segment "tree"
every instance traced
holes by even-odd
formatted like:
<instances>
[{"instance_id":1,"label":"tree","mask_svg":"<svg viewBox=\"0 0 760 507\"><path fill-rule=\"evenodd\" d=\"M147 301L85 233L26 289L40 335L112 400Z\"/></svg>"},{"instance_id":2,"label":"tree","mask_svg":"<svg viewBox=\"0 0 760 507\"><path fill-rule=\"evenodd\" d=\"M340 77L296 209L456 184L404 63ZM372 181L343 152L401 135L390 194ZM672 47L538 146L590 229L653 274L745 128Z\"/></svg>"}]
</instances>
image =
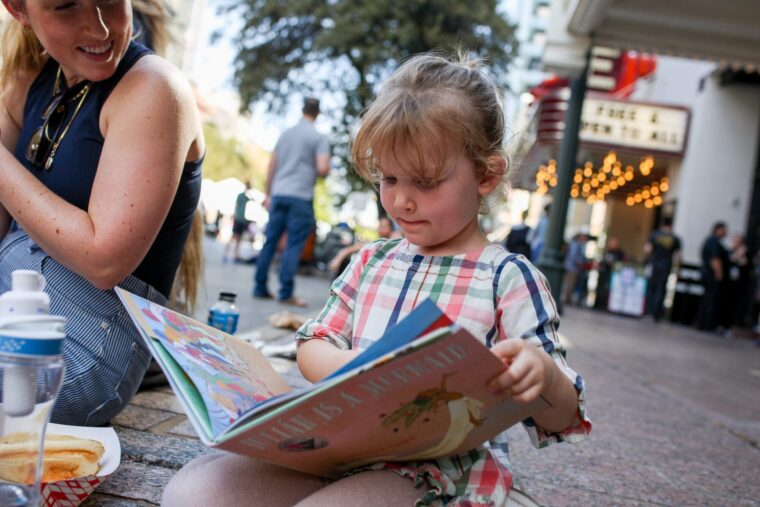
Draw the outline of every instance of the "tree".
<instances>
[{"instance_id":1,"label":"tree","mask_svg":"<svg viewBox=\"0 0 760 507\"><path fill-rule=\"evenodd\" d=\"M263 189L269 155L260 148L248 146L233 138L224 137L216 126L211 123L204 123L203 128L206 145L206 156L203 169L204 177L216 181L231 177L235 177L242 181L249 180L254 188Z\"/></svg>"},{"instance_id":2,"label":"tree","mask_svg":"<svg viewBox=\"0 0 760 507\"><path fill-rule=\"evenodd\" d=\"M376 90L399 63L412 54L434 50L452 51L462 48L485 58L493 69L497 82L502 79L514 47L513 28L496 10L497 0L289 0L246 0L238 1L227 0L226 9L242 16L242 30L232 39L237 48L234 79L242 100L243 108L250 108L254 102L264 101L271 111L281 111L293 94L319 96L329 93L342 99L342 107L337 111L326 111L332 118L334 155L340 159L351 189L367 189L351 171L345 171L350 166L348 148L350 130L360 113L369 103Z\"/></svg>"}]
</instances>

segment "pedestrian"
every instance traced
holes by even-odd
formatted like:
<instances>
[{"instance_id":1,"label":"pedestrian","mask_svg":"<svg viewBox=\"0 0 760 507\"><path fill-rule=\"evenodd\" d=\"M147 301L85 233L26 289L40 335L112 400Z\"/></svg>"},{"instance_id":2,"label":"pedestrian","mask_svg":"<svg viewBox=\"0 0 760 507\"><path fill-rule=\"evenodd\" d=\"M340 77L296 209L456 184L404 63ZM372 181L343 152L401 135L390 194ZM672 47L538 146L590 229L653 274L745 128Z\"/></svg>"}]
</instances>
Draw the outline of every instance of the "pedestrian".
<instances>
[{"instance_id":1,"label":"pedestrian","mask_svg":"<svg viewBox=\"0 0 760 507\"><path fill-rule=\"evenodd\" d=\"M2 47L0 130L0 293L9 290L12 270L30 268L46 276L51 314L67 317L66 338L63 349L66 375L51 417L54 422L77 425L104 425L130 401L148 366L150 355L112 288L116 285L162 305L167 303L192 223L200 193L201 163L205 149L198 111L190 85L175 67L132 40L132 6L129 0L85 0L55 6L44 0L2 0L13 19L4 24Z\"/></svg>"},{"instance_id":2,"label":"pedestrian","mask_svg":"<svg viewBox=\"0 0 760 507\"><path fill-rule=\"evenodd\" d=\"M531 247L529 242L529 238L531 234L531 229L525 222L528 212L526 209L522 215L522 219L520 223L514 225L511 229L505 240L505 246L508 251L519 254L524 255L527 259L531 259Z\"/></svg>"},{"instance_id":3,"label":"pedestrian","mask_svg":"<svg viewBox=\"0 0 760 507\"><path fill-rule=\"evenodd\" d=\"M732 236L731 243L731 249L729 253L729 268L727 280L727 295L724 308L724 321L729 328L747 326L750 320L750 310L754 300L752 277L753 266L748 254L748 249L742 234Z\"/></svg>"},{"instance_id":4,"label":"pedestrian","mask_svg":"<svg viewBox=\"0 0 760 507\"><path fill-rule=\"evenodd\" d=\"M651 270L651 273L648 280L646 302L647 308L647 315L651 316L656 323L662 319L664 312L664 301L668 279L673 269L677 271L680 261L681 242L679 237L672 232L672 217L664 217L658 229L651 233L644 248L644 252Z\"/></svg>"},{"instance_id":5,"label":"pedestrian","mask_svg":"<svg viewBox=\"0 0 760 507\"><path fill-rule=\"evenodd\" d=\"M282 303L303 307L307 304L294 294L294 280L305 242L315 227L313 203L314 187L317 177L326 177L329 172L329 148L326 138L315 129L314 123L320 112L320 102L314 98L307 98L304 103L303 117L299 123L284 132L278 140L270 161L266 185L266 194L263 204L269 211L269 219L265 231L265 243L258 257L253 295L258 298L273 299L268 287L268 272L282 234L287 233L286 244L280 260L279 275L280 288L277 299Z\"/></svg>"},{"instance_id":6,"label":"pedestrian","mask_svg":"<svg viewBox=\"0 0 760 507\"><path fill-rule=\"evenodd\" d=\"M231 238L225 246L223 253L223 263L227 263L230 247L233 251L233 262L240 262L240 244L243 236L249 229L251 223L246 217L246 209L248 204L251 200L249 193L251 189L250 181L246 181L244 190L237 195L236 200L233 218L233 225Z\"/></svg>"},{"instance_id":7,"label":"pedestrian","mask_svg":"<svg viewBox=\"0 0 760 507\"><path fill-rule=\"evenodd\" d=\"M582 287L585 281L585 273L587 269L589 261L586 255L585 251L588 238L588 234L584 228L579 233L574 236L569 243L563 266L565 271L563 278L562 292L563 296L563 303L570 305L582 304L581 297L585 292Z\"/></svg>"},{"instance_id":8,"label":"pedestrian","mask_svg":"<svg viewBox=\"0 0 760 507\"><path fill-rule=\"evenodd\" d=\"M543 213L538 222L530 237L531 251L531 259L533 263L538 263L543 249L546 236L548 230L550 210L551 210L551 204L547 204L544 208Z\"/></svg>"},{"instance_id":9,"label":"pedestrian","mask_svg":"<svg viewBox=\"0 0 760 507\"><path fill-rule=\"evenodd\" d=\"M707 331L722 331L723 323L721 317L721 300L726 294L726 277L729 267L729 257L727 249L723 246L722 241L728 232L725 222L716 222L713 227L711 235L705 240L701 252L702 263L701 276L704 292L700 304L698 318L698 328Z\"/></svg>"},{"instance_id":10,"label":"pedestrian","mask_svg":"<svg viewBox=\"0 0 760 507\"><path fill-rule=\"evenodd\" d=\"M606 247L597 268L598 277L594 304L594 308L604 310L608 308L609 295L611 278L616 263L624 261L626 257L625 253L619 245L619 240L615 237L610 237L607 241Z\"/></svg>"},{"instance_id":11,"label":"pedestrian","mask_svg":"<svg viewBox=\"0 0 760 507\"><path fill-rule=\"evenodd\" d=\"M329 269L334 278L340 275L348 265L353 255L366 245L366 241L357 240L353 243L342 248L338 251L328 264ZM383 216L378 219L377 233L379 239L387 239L393 237L401 237L395 230L392 220L388 216Z\"/></svg>"},{"instance_id":12,"label":"pedestrian","mask_svg":"<svg viewBox=\"0 0 760 507\"><path fill-rule=\"evenodd\" d=\"M364 114L351 151L359 175L378 184L382 205L403 231L405 239L380 240L364 247L332 286L330 299L318 317L305 323L297 333L299 367L306 378L315 382L339 368L377 340L426 298L431 298L458 323L483 340L508 367L489 384L494 394L524 403L542 397L552 405L533 414L525 426L536 446L581 439L591 428L584 409L583 382L565 363L565 352L557 336L558 315L545 278L528 260L488 241L478 224L478 213L488 211L487 197L502 190L507 167L503 149L505 127L497 90L473 61L453 61L439 55L420 55L407 61L393 74ZM375 463L331 482L235 456L202 457L189 464L172 479L163 495L164 505L242 505L248 502L263 505L506 505L513 481L504 434L461 455L408 463Z\"/></svg>"}]
</instances>

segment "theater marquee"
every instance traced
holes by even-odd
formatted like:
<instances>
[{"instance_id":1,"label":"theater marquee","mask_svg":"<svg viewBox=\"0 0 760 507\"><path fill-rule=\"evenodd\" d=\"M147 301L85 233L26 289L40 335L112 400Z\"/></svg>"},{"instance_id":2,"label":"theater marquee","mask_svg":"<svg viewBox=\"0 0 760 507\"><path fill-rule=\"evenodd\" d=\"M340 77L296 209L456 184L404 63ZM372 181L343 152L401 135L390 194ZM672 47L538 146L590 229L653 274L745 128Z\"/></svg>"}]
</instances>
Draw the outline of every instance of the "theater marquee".
<instances>
[{"instance_id":1,"label":"theater marquee","mask_svg":"<svg viewBox=\"0 0 760 507\"><path fill-rule=\"evenodd\" d=\"M597 98L587 96L584 101L579 138L582 143L602 146L623 147L666 154L680 155L684 153L689 121L689 113L687 109Z\"/></svg>"}]
</instances>

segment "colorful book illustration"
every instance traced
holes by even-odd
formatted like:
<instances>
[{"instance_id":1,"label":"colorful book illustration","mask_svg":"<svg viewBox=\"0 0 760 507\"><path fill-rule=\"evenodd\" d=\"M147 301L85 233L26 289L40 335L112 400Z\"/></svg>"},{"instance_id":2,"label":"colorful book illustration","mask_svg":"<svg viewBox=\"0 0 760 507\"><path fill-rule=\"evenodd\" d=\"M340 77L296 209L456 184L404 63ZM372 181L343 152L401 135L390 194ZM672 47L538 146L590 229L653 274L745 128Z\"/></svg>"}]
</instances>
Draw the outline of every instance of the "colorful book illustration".
<instances>
[{"instance_id":1,"label":"colorful book illustration","mask_svg":"<svg viewBox=\"0 0 760 507\"><path fill-rule=\"evenodd\" d=\"M432 301L425 301L370 348L334 374L306 389L292 390L257 349L242 340L117 288L118 295L186 410L188 417L204 444L305 472L330 477L372 462L430 459L468 451L547 405L541 400L526 405L496 398L487 391L487 382L505 368L499 359L467 331L451 322Z\"/></svg>"}]
</instances>

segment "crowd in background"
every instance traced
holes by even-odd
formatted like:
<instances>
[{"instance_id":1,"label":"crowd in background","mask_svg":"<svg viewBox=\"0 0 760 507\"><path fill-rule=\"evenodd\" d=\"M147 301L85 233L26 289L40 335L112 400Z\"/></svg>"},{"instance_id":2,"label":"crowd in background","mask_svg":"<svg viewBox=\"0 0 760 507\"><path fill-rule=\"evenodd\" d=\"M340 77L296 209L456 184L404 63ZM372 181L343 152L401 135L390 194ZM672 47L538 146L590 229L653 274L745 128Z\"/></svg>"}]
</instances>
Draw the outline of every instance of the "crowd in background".
<instances>
[{"instance_id":1,"label":"crowd in background","mask_svg":"<svg viewBox=\"0 0 760 507\"><path fill-rule=\"evenodd\" d=\"M740 329L752 329L758 334L760 328L757 324L760 311L760 255L750 257L744 236L732 235L729 241L726 223L716 222L701 246L700 284L703 290L698 305L687 320L702 330L729 335ZM564 245L564 273L561 297L563 305L589 306L605 311L608 307L611 278L617 262L626 262L638 256L625 254L616 237L608 237L596 256L589 256L587 246L590 241L600 242L590 235L587 228L583 227ZM681 269L682 240L673 232L671 217L663 217L645 244L643 252L644 263L643 268L647 280L644 315L657 323L666 316L666 299L669 279ZM524 255L535 264L539 264L545 238L549 209L548 204L536 227L531 229L525 222L527 212L523 214L523 220L513 226L503 242L510 252ZM595 283L589 283L591 278L595 278Z\"/></svg>"}]
</instances>

